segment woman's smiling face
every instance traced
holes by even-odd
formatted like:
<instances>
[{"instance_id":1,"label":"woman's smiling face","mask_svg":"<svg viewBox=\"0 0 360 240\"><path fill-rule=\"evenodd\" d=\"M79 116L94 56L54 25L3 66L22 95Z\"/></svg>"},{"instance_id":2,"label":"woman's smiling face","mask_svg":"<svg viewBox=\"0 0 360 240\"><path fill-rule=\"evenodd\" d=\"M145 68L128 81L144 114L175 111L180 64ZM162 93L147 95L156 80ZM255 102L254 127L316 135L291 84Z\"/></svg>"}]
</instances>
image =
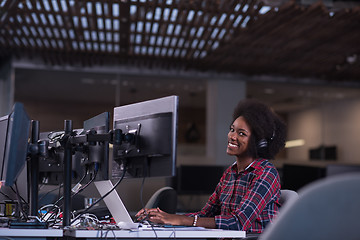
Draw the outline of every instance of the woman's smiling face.
<instances>
[{"instance_id":1,"label":"woman's smiling face","mask_svg":"<svg viewBox=\"0 0 360 240\"><path fill-rule=\"evenodd\" d=\"M227 154L234 156L241 157L246 157L249 143L249 141L251 134L250 126L246 123L245 119L241 116L234 121L230 127L230 132L229 130L228 137Z\"/></svg>"}]
</instances>

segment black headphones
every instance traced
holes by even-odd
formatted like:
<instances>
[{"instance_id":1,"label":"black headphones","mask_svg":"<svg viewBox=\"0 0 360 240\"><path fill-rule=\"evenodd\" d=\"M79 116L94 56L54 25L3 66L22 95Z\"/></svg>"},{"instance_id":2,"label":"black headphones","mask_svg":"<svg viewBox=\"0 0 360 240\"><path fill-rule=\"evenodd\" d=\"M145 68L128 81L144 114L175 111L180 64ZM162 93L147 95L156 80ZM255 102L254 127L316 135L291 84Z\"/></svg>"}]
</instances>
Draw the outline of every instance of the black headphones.
<instances>
[{"instance_id":1,"label":"black headphones","mask_svg":"<svg viewBox=\"0 0 360 240\"><path fill-rule=\"evenodd\" d=\"M264 138L260 140L257 145L258 149L260 149L260 150L268 147L268 140L266 139ZM273 132L272 136L269 140L272 141L274 139L275 135L275 130L273 130Z\"/></svg>"},{"instance_id":2,"label":"black headphones","mask_svg":"<svg viewBox=\"0 0 360 240\"><path fill-rule=\"evenodd\" d=\"M262 139L258 142L257 147L260 149L267 148L268 146L268 141L266 139Z\"/></svg>"}]
</instances>

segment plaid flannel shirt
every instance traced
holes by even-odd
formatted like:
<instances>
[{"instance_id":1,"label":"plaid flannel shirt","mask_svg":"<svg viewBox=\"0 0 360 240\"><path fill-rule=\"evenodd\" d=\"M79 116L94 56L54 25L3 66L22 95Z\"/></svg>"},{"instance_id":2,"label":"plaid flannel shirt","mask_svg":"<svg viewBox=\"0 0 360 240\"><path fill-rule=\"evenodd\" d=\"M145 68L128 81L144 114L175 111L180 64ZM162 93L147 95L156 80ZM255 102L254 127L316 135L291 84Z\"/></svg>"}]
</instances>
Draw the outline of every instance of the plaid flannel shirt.
<instances>
[{"instance_id":1,"label":"plaid flannel shirt","mask_svg":"<svg viewBox=\"0 0 360 240\"><path fill-rule=\"evenodd\" d=\"M258 158L246 170L239 173L237 171L237 164L235 163L226 170L220 180L215 190L203 208L199 212L188 214L190 216L198 215L200 217L215 217L216 227L222 229L241 230L253 233L261 233L265 227L276 215L279 208L280 188L280 180L278 172L272 163L265 159Z\"/></svg>"}]
</instances>

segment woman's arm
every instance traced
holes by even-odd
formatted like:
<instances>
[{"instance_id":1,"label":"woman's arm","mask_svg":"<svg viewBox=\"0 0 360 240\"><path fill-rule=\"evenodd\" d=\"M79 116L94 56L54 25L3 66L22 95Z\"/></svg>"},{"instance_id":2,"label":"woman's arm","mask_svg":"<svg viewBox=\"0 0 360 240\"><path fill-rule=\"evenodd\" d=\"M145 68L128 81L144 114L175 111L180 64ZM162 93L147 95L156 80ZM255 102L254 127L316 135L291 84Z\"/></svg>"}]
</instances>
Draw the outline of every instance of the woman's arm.
<instances>
[{"instance_id":1,"label":"woman's arm","mask_svg":"<svg viewBox=\"0 0 360 240\"><path fill-rule=\"evenodd\" d=\"M165 212L158 208L154 209L149 209L141 210L136 214L136 218L137 216L139 220L147 219L152 222L160 224L174 225L191 226L196 226L208 228L216 228L215 221L215 219L210 217L206 217L200 218L201 217L196 217L196 223L195 220L195 216L190 216L174 214L170 214Z\"/></svg>"}]
</instances>

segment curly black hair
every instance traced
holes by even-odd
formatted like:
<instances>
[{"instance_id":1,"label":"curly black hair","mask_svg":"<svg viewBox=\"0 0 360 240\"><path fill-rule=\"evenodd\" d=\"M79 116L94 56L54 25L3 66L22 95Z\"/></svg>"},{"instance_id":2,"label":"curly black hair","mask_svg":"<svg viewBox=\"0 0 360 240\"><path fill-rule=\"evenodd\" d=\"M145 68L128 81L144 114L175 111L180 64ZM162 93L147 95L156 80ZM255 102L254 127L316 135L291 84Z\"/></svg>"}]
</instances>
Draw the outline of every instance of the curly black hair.
<instances>
[{"instance_id":1,"label":"curly black hair","mask_svg":"<svg viewBox=\"0 0 360 240\"><path fill-rule=\"evenodd\" d=\"M242 116L250 127L252 133L249 140L249 145L248 152L249 156L256 158L260 157L268 159L274 159L275 155L285 146L285 143L287 131L286 125L282 119L269 107L263 103L257 100L253 99L247 99L240 101L234 110L233 117L234 122L238 117Z\"/></svg>"}]
</instances>

